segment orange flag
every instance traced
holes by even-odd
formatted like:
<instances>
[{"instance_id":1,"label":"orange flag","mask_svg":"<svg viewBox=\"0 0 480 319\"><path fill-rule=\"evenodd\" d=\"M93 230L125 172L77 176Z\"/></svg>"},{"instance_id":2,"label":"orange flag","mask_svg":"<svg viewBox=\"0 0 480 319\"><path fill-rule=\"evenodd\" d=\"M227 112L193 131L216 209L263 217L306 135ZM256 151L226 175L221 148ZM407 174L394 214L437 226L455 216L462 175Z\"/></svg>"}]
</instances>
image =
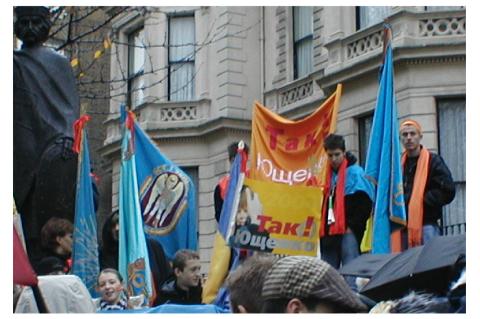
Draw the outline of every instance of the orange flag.
<instances>
[{"instance_id":1,"label":"orange flag","mask_svg":"<svg viewBox=\"0 0 480 319\"><path fill-rule=\"evenodd\" d=\"M252 125L251 158L250 179L282 183L290 185L322 186L326 164L326 154L323 148L323 140L329 134L335 131L337 113L342 89L342 85L338 84L335 92L313 113L302 120L294 121L279 116L255 101Z\"/></svg>"}]
</instances>

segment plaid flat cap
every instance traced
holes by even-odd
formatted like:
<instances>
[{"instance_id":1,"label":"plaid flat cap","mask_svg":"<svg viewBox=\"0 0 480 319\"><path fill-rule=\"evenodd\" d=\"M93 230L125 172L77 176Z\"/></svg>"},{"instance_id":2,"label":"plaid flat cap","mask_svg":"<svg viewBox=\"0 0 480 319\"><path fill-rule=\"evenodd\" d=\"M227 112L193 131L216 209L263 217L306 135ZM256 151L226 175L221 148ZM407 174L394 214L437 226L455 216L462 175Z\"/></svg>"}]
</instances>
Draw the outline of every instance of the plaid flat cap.
<instances>
[{"instance_id":1,"label":"plaid flat cap","mask_svg":"<svg viewBox=\"0 0 480 319\"><path fill-rule=\"evenodd\" d=\"M287 298L315 298L341 306L354 312L362 312L367 310L367 308L350 288L340 274L327 263L316 258L304 256L288 256L277 261L268 272L263 285L262 296L265 300Z\"/></svg>"}]
</instances>

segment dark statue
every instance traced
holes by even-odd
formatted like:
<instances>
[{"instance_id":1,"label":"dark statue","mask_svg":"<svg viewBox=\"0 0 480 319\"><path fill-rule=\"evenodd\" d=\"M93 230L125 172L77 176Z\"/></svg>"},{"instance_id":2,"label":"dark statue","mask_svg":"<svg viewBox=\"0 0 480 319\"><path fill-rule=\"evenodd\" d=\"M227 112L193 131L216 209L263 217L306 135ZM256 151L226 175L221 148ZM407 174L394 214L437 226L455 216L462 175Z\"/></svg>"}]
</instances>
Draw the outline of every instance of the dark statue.
<instances>
[{"instance_id":1,"label":"dark statue","mask_svg":"<svg viewBox=\"0 0 480 319\"><path fill-rule=\"evenodd\" d=\"M73 222L74 215L77 162L77 155L72 151L73 137L73 123L79 116L79 101L74 74L68 60L43 44L48 38L51 25L49 9L45 7L15 7L16 20L14 26L15 35L23 42L22 49L14 51L13 66L14 97L13 172L14 177L13 184L14 199L22 219L28 254L32 262L41 257L40 240L40 228L53 216L68 219Z\"/></svg>"}]
</instances>

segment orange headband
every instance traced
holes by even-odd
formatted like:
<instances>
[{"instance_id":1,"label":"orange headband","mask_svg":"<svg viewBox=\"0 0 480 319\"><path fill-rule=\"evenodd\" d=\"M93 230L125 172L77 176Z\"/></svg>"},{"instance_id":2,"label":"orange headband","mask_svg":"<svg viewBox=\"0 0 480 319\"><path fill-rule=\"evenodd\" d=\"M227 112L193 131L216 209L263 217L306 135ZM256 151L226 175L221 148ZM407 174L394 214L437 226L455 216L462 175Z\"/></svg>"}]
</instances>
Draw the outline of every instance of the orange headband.
<instances>
[{"instance_id":1,"label":"orange headband","mask_svg":"<svg viewBox=\"0 0 480 319\"><path fill-rule=\"evenodd\" d=\"M404 129L402 128L408 125L410 126L414 126L418 131L421 135L422 131L420 124L416 121L411 119L407 119L402 122L400 126L400 130Z\"/></svg>"}]
</instances>

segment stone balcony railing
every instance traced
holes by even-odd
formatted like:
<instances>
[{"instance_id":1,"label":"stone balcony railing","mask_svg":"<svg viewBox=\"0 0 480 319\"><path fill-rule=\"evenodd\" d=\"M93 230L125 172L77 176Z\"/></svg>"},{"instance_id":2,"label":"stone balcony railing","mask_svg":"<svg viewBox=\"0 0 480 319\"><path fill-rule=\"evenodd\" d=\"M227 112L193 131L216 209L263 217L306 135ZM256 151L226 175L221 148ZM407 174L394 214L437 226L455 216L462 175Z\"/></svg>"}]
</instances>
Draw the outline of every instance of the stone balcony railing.
<instances>
[{"instance_id":1,"label":"stone balcony railing","mask_svg":"<svg viewBox=\"0 0 480 319\"><path fill-rule=\"evenodd\" d=\"M282 113L296 107L297 105L304 104L323 96L323 93L311 76L301 79L295 80L285 85L280 88L271 90L265 93L265 106L279 113Z\"/></svg>"},{"instance_id":2,"label":"stone balcony railing","mask_svg":"<svg viewBox=\"0 0 480 319\"><path fill-rule=\"evenodd\" d=\"M447 47L461 44L465 45L466 39L466 15L464 10L459 11L417 12L403 10L392 15L385 21L391 24L393 35L393 48L398 49L428 49L428 47L440 46ZM380 23L343 38L338 38L326 43L326 47L328 51L328 58L323 76L332 77L341 72L363 64L374 58L378 60L383 50L383 23ZM421 54L421 50L416 50L417 54ZM445 53L449 53L446 48Z\"/></svg>"},{"instance_id":3,"label":"stone balcony railing","mask_svg":"<svg viewBox=\"0 0 480 319\"><path fill-rule=\"evenodd\" d=\"M133 110L141 126L147 130L174 129L188 128L197 126L207 121L210 117L210 107L211 103L209 99L200 99L202 100L178 102L145 103ZM103 145L110 145L120 140L121 136L121 127L119 124L119 113L106 121L107 129L107 137Z\"/></svg>"},{"instance_id":4,"label":"stone balcony railing","mask_svg":"<svg viewBox=\"0 0 480 319\"><path fill-rule=\"evenodd\" d=\"M202 99L202 100L179 102L146 103L134 110L140 122L148 121L150 127L157 125L161 128L165 128L186 126L190 126L209 118L210 114L210 100Z\"/></svg>"}]
</instances>

